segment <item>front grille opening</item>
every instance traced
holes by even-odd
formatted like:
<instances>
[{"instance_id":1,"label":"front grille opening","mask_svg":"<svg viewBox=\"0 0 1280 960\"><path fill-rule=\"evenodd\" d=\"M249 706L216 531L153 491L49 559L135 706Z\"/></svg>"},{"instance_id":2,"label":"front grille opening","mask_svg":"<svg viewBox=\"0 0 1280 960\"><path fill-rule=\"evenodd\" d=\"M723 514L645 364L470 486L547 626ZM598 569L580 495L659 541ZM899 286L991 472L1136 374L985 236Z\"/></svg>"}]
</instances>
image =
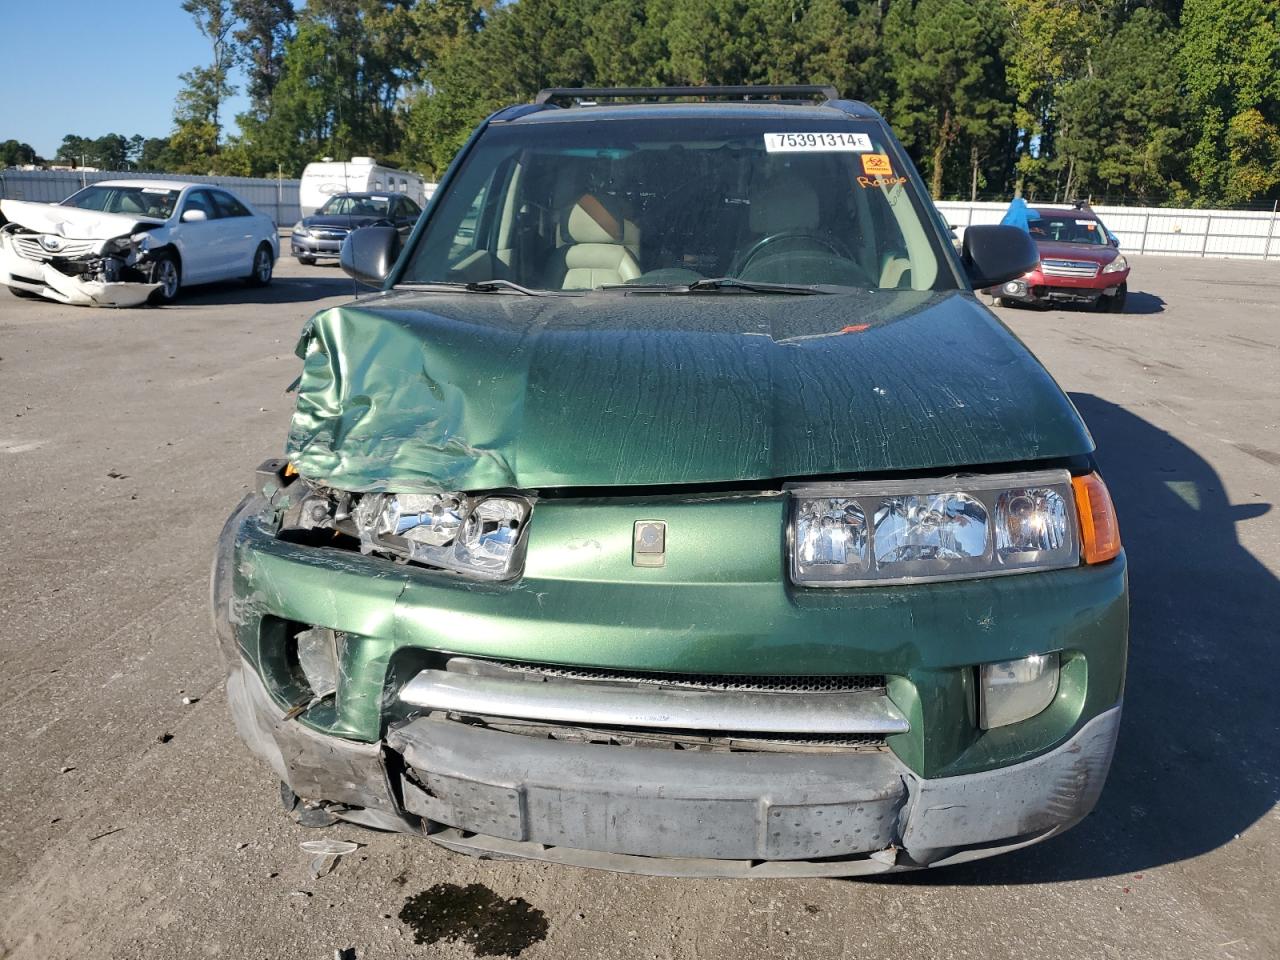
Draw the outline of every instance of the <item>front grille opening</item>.
<instances>
[{"instance_id":1,"label":"front grille opening","mask_svg":"<svg viewBox=\"0 0 1280 960\"><path fill-rule=\"evenodd\" d=\"M753 675L633 671L604 668L566 667L507 660L482 660L455 656L447 662L446 669L476 675L509 676L513 673L534 679L599 682L633 685L652 685L670 688L749 693L848 693L862 691L882 691L887 683L884 674L830 675Z\"/></svg>"},{"instance_id":2,"label":"front grille opening","mask_svg":"<svg viewBox=\"0 0 1280 960\"><path fill-rule=\"evenodd\" d=\"M433 719L466 724L505 733L545 740L624 747L692 751L731 752L815 753L876 752L887 749L885 738L878 734L819 734L811 735L701 731L595 727L583 727L452 713L433 712L427 715Z\"/></svg>"}]
</instances>

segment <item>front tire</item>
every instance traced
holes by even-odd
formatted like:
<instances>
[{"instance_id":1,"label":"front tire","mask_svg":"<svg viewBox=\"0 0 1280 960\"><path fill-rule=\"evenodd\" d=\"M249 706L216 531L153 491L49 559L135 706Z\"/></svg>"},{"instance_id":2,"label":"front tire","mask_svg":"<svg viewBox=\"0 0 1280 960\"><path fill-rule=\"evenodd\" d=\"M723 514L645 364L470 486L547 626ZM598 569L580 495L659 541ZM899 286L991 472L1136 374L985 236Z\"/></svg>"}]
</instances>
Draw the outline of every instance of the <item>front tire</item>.
<instances>
[{"instance_id":1,"label":"front tire","mask_svg":"<svg viewBox=\"0 0 1280 960\"><path fill-rule=\"evenodd\" d=\"M154 305L170 305L176 301L181 287L181 268L177 258L172 252L165 252L158 255L152 265L150 281L162 285L149 297L149 302Z\"/></svg>"},{"instance_id":2,"label":"front tire","mask_svg":"<svg viewBox=\"0 0 1280 960\"><path fill-rule=\"evenodd\" d=\"M298 255L296 258L299 264L306 266L311 266L316 264L316 258L311 256Z\"/></svg>"},{"instance_id":3,"label":"front tire","mask_svg":"<svg viewBox=\"0 0 1280 960\"><path fill-rule=\"evenodd\" d=\"M1106 312L1115 313L1123 313L1124 311L1127 299L1127 281L1120 285L1116 294L1112 296L1103 297L1103 308Z\"/></svg>"},{"instance_id":4,"label":"front tire","mask_svg":"<svg viewBox=\"0 0 1280 960\"><path fill-rule=\"evenodd\" d=\"M269 244L262 242L255 253L252 272L246 279L251 286L260 287L268 286L273 276L274 260L273 252Z\"/></svg>"}]
</instances>

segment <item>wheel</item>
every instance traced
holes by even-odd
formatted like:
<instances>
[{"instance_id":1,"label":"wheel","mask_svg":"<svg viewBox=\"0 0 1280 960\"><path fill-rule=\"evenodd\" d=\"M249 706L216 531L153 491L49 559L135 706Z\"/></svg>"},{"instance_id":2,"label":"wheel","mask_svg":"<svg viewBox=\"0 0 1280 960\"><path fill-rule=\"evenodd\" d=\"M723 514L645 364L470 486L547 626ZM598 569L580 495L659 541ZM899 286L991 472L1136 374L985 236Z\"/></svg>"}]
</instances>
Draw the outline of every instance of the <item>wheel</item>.
<instances>
[{"instance_id":1,"label":"wheel","mask_svg":"<svg viewBox=\"0 0 1280 960\"><path fill-rule=\"evenodd\" d=\"M302 255L298 255L296 258L298 262L302 265L308 266L315 265L316 261L315 257Z\"/></svg>"},{"instance_id":2,"label":"wheel","mask_svg":"<svg viewBox=\"0 0 1280 960\"><path fill-rule=\"evenodd\" d=\"M991 302L991 306L996 307L1002 307L1006 308L1010 306L1009 301L999 296L993 296Z\"/></svg>"},{"instance_id":3,"label":"wheel","mask_svg":"<svg viewBox=\"0 0 1280 960\"><path fill-rule=\"evenodd\" d=\"M254 255L252 272L246 279L250 285L260 287L268 285L271 281L273 273L274 261L273 252L269 244L264 242L259 246Z\"/></svg>"},{"instance_id":4,"label":"wheel","mask_svg":"<svg viewBox=\"0 0 1280 960\"><path fill-rule=\"evenodd\" d=\"M162 285L151 296L149 302L155 305L170 305L177 299L181 284L181 269L177 258L172 252L161 252L153 262L150 275L150 282Z\"/></svg>"},{"instance_id":5,"label":"wheel","mask_svg":"<svg viewBox=\"0 0 1280 960\"><path fill-rule=\"evenodd\" d=\"M1121 284L1115 295L1102 298L1104 302L1103 308L1106 312L1115 313L1123 313L1127 298L1127 282Z\"/></svg>"}]
</instances>

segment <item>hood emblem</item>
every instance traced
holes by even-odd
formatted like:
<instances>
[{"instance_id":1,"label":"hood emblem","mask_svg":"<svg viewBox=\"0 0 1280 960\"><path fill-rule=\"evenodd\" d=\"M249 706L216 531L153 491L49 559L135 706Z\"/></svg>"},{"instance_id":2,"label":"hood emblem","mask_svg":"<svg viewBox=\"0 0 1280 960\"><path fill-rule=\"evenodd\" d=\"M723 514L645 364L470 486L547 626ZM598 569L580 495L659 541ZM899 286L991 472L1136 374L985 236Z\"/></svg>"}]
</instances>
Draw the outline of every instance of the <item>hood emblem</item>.
<instances>
[{"instance_id":1,"label":"hood emblem","mask_svg":"<svg viewBox=\"0 0 1280 960\"><path fill-rule=\"evenodd\" d=\"M40 245L47 251L52 252L56 252L62 249L64 245L63 240L57 236L49 235L45 235L40 238Z\"/></svg>"},{"instance_id":2,"label":"hood emblem","mask_svg":"<svg viewBox=\"0 0 1280 960\"><path fill-rule=\"evenodd\" d=\"M665 565L666 534L666 522L659 520L641 520L634 523L633 532L633 565L639 567L661 567Z\"/></svg>"}]
</instances>

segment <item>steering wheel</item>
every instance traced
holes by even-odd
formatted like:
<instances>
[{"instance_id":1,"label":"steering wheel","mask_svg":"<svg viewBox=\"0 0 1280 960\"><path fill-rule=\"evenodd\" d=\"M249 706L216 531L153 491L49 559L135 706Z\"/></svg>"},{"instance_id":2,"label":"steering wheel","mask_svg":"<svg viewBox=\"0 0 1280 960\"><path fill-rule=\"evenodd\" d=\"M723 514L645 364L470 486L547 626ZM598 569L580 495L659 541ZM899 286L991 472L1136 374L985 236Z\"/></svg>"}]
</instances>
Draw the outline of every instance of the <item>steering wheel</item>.
<instances>
[{"instance_id":1,"label":"steering wheel","mask_svg":"<svg viewBox=\"0 0 1280 960\"><path fill-rule=\"evenodd\" d=\"M844 246L830 239L799 231L784 231L764 237L755 243L739 260L737 269L733 272L735 276L742 276L752 260L773 244L790 239L801 239L810 241L825 248L838 258L853 261L852 257Z\"/></svg>"}]
</instances>

